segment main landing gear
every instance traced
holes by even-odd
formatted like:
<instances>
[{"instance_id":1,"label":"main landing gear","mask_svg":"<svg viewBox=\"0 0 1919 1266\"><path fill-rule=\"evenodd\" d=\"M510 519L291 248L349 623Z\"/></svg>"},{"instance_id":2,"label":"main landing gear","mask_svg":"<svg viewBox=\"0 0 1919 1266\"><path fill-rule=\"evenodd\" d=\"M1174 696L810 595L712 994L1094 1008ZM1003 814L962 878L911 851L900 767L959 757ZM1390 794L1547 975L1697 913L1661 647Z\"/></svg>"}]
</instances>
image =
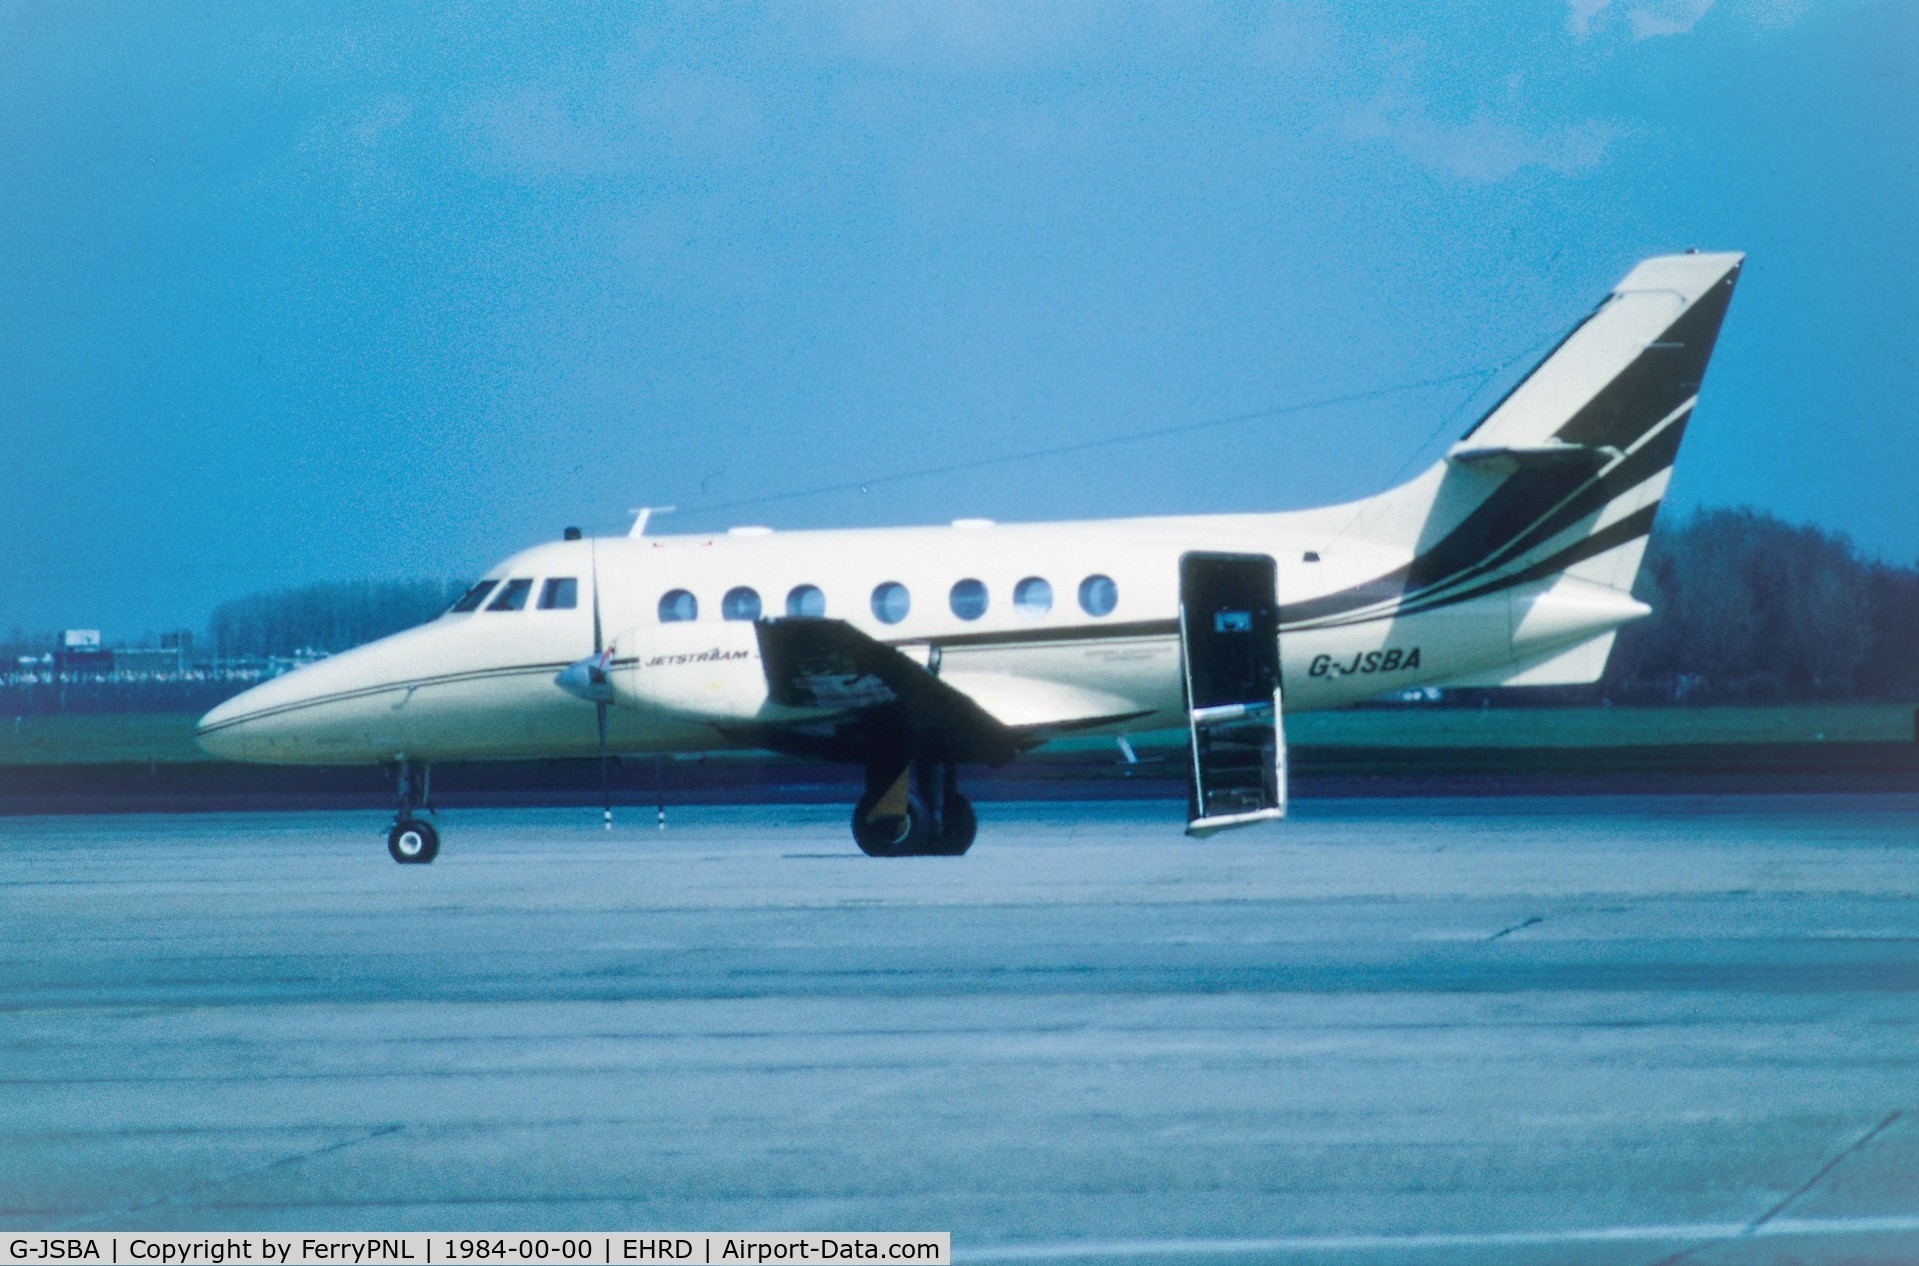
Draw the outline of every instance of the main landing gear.
<instances>
[{"instance_id":1,"label":"main landing gear","mask_svg":"<svg viewBox=\"0 0 1919 1266\"><path fill-rule=\"evenodd\" d=\"M891 857L965 854L975 838L978 823L972 805L957 789L955 766L949 762L925 761L909 766L868 766L865 791L855 806L852 823L854 839L868 856Z\"/></svg>"},{"instance_id":2,"label":"main landing gear","mask_svg":"<svg viewBox=\"0 0 1919 1266\"><path fill-rule=\"evenodd\" d=\"M422 762L416 784L411 763L403 758L398 763L398 800L395 821L387 835L389 853L395 862L406 864L427 864L433 861L439 850L439 836L435 825L415 814L432 814L430 799L430 767Z\"/></svg>"}]
</instances>

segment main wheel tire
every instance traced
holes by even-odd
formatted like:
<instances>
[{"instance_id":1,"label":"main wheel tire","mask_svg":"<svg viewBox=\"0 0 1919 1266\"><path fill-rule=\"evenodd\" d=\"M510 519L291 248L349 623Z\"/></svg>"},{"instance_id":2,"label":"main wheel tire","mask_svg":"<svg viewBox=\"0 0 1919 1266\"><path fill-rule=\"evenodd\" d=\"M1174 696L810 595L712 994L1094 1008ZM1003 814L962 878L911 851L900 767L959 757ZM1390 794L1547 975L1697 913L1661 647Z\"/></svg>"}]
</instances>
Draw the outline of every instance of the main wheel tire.
<instances>
[{"instance_id":1,"label":"main wheel tire","mask_svg":"<svg viewBox=\"0 0 1919 1266\"><path fill-rule=\"evenodd\" d=\"M433 862L439 849L439 838L436 830L430 823L410 818L402 818L393 825L388 834L389 853L396 862L404 864L424 864Z\"/></svg>"},{"instance_id":2,"label":"main wheel tire","mask_svg":"<svg viewBox=\"0 0 1919 1266\"><path fill-rule=\"evenodd\" d=\"M909 795L906 803L907 813L903 816L892 815L869 817L869 813L878 802L879 793L869 792L861 797L854 810L852 824L855 841L863 852L873 857L897 857L917 855L926 852L932 836L931 813L917 796Z\"/></svg>"},{"instance_id":3,"label":"main wheel tire","mask_svg":"<svg viewBox=\"0 0 1919 1266\"><path fill-rule=\"evenodd\" d=\"M933 854L955 856L965 854L972 844L977 833L977 817L969 799L950 791L945 798L943 819L927 851Z\"/></svg>"}]
</instances>

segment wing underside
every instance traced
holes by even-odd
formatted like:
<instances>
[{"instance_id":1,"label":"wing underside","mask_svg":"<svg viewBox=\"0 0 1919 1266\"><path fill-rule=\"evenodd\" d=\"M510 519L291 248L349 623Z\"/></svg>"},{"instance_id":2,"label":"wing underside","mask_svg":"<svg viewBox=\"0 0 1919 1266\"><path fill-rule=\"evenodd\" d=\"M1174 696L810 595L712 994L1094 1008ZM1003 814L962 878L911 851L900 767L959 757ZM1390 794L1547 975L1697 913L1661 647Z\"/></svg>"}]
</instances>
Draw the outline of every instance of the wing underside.
<instances>
[{"instance_id":1,"label":"wing underside","mask_svg":"<svg viewBox=\"0 0 1919 1266\"><path fill-rule=\"evenodd\" d=\"M809 711L814 718L785 724L753 727L752 740L773 750L864 762L881 751L966 763L1003 764L1043 739L1040 735L1002 722L973 698L939 679L935 657L929 665L874 639L840 620L800 617L759 621L757 630L770 701L782 707Z\"/></svg>"}]
</instances>

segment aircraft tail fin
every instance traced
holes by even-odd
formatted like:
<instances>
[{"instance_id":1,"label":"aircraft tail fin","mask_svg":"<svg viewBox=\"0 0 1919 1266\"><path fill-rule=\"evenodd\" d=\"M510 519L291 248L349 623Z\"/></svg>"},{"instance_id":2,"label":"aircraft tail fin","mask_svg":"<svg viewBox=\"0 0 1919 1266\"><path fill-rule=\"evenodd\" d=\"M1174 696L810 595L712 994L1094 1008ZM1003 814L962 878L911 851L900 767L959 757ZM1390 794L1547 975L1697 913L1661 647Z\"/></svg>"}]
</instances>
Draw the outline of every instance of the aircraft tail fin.
<instances>
[{"instance_id":1,"label":"aircraft tail fin","mask_svg":"<svg viewBox=\"0 0 1919 1266\"><path fill-rule=\"evenodd\" d=\"M1406 484L1360 504L1348 530L1367 539L1411 548L1409 561L1381 581L1287 607L1288 625L1322 626L1432 609L1476 597L1569 580L1625 596L1631 587L1743 261L1741 253L1690 253L1648 259L1630 271L1602 302L1430 469Z\"/></svg>"}]
</instances>

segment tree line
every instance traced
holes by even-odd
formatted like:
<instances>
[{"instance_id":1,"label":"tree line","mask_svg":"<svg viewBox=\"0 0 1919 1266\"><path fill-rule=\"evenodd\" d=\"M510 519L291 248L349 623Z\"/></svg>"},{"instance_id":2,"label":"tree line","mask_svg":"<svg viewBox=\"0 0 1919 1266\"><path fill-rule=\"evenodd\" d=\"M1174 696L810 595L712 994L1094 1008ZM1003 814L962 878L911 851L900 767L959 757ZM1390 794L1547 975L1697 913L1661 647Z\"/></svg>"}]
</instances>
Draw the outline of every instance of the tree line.
<instances>
[{"instance_id":1,"label":"tree line","mask_svg":"<svg viewBox=\"0 0 1919 1266\"><path fill-rule=\"evenodd\" d=\"M220 604L210 617L205 652L217 658L280 657L308 653L331 654L433 619L457 598L465 586L459 583L415 580L324 583L257 594Z\"/></svg>"},{"instance_id":2,"label":"tree line","mask_svg":"<svg viewBox=\"0 0 1919 1266\"><path fill-rule=\"evenodd\" d=\"M1656 526L1634 591L1655 613L1621 630L1599 691L1623 701L1767 702L1824 699L1919 700L1919 567L1893 565L1863 557L1847 537L1810 526L1789 524L1764 511L1745 508L1703 510Z\"/></svg>"}]
</instances>

